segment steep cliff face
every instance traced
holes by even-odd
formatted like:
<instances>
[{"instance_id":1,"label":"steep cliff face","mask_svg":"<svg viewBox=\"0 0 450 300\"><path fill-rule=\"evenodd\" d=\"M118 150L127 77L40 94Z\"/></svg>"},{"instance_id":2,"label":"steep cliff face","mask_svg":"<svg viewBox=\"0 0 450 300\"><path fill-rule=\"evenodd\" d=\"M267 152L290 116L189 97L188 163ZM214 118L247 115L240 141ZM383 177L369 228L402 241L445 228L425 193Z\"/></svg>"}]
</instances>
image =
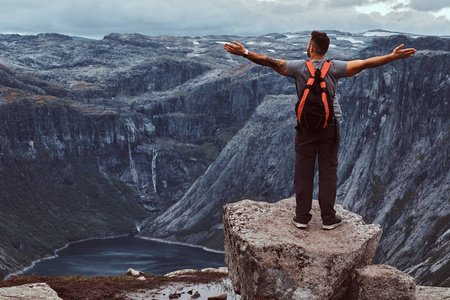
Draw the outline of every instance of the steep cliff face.
<instances>
[{"instance_id":1,"label":"steep cliff face","mask_svg":"<svg viewBox=\"0 0 450 300\"><path fill-rule=\"evenodd\" d=\"M249 198L273 202L293 195L293 149L295 88L292 81L238 57L231 56L222 49L223 42L243 39L235 36L181 37L151 37L134 34L111 34L99 41L81 41L57 34L41 34L36 36L0 35L0 127L1 173L4 179L1 203L13 203L4 206L1 232L7 232L0 244L0 268L3 274L70 241L82 238L131 231L135 220L145 216L135 200L152 213L148 220L138 220L142 235L159 237L217 248L223 248L222 219L222 204ZM338 201L346 208L362 215L367 222L379 222L385 230L375 259L409 271L428 284L447 284L445 251L448 247L449 188L448 135L449 120L448 99L448 68L449 40L444 38L395 36L373 40L373 33L355 35L330 31L332 58L348 59L388 53L401 42L421 50L414 58L364 72L353 78L341 81L339 87L341 105L344 111L340 157ZM304 58L309 32L246 37L244 43L254 51L288 59ZM35 232L35 241L22 240L31 224L52 228L67 224L54 241L45 238L52 234ZM128 208L126 219L116 228L113 224L114 218ZM29 256L32 242L43 247ZM103 225L91 228L104 217ZM55 200L65 197L70 200L59 202ZM27 194L15 194L22 189ZM48 225L56 218L56 225ZM75 209L80 213L70 216Z\"/></svg>"},{"instance_id":2,"label":"steep cliff face","mask_svg":"<svg viewBox=\"0 0 450 300\"><path fill-rule=\"evenodd\" d=\"M109 130L114 131L114 125L118 123L114 114L103 111L99 113L81 111L67 101L55 99L38 99L24 99L0 106L0 150L0 200L2 208L0 212L0 277L5 276L8 272L16 270L33 260L52 253L56 249L69 242L89 238L125 234L133 230L135 220L144 218L148 215L140 205L138 196L129 186L98 168L91 168L99 163L92 155L107 147L104 143Z\"/></svg>"},{"instance_id":3,"label":"steep cliff face","mask_svg":"<svg viewBox=\"0 0 450 300\"><path fill-rule=\"evenodd\" d=\"M414 59L394 63L385 67L367 72L344 82L340 89L346 93L342 95L342 107L347 113L342 127L346 141L340 151L339 193L338 197L344 206L363 215L366 221L378 223L383 226L384 232L375 260L379 262L385 262L404 270L425 261L435 249L440 249L449 243L450 200L450 168L449 153L446 148L450 141L450 110L448 104L450 97L449 46L440 50L425 49L424 40L417 41L405 39L380 40L380 44L391 47L399 43L411 44L421 50ZM448 263L441 262L427 272L436 283L449 285L448 276L443 274L448 268Z\"/></svg>"}]
</instances>

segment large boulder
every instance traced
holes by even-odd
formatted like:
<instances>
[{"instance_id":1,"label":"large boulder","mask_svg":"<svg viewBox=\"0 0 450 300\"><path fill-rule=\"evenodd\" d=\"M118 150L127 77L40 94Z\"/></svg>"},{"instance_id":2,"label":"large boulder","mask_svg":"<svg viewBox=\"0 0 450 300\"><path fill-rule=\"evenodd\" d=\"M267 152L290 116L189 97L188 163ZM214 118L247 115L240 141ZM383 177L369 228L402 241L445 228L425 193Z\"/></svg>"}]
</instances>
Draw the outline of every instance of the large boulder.
<instances>
[{"instance_id":1,"label":"large boulder","mask_svg":"<svg viewBox=\"0 0 450 300\"><path fill-rule=\"evenodd\" d=\"M385 265L370 265L359 269L355 270L352 276L352 288L351 299L356 300L389 300L393 299L400 300L416 300L416 287L414 278L402 272L391 266Z\"/></svg>"},{"instance_id":2,"label":"large boulder","mask_svg":"<svg viewBox=\"0 0 450 300\"><path fill-rule=\"evenodd\" d=\"M360 216L345 210L337 204L335 209L343 219L343 225L331 231L323 231L318 201L313 201L313 217L306 230L297 229L291 222L295 209L295 199L291 198L274 203L259 202L247 200L225 205L223 218L225 237L225 261L229 269L229 276L236 292L241 294L242 299L309 299L344 299L348 296L352 271L370 264L382 232L379 225L366 225Z\"/></svg>"}]
</instances>

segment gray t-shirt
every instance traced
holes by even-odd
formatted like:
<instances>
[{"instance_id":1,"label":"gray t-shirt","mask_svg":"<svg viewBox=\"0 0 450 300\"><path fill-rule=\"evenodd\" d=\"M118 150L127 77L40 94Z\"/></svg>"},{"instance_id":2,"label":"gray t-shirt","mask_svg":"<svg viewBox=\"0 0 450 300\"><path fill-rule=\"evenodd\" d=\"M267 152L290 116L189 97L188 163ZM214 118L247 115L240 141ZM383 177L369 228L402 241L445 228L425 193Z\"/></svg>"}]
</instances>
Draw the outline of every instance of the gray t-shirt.
<instances>
[{"instance_id":1,"label":"gray t-shirt","mask_svg":"<svg viewBox=\"0 0 450 300\"><path fill-rule=\"evenodd\" d=\"M338 79L345 76L347 66L347 62L343 61L336 60L332 60L329 70L324 78L326 83L328 92L333 100L333 105L334 111L336 118L342 117L342 112L338 101L336 98L336 88L338 81ZM298 93L302 93L307 81L310 77L310 73L304 60L288 60L286 67L287 76L295 79ZM325 59L319 60L312 60L313 64L316 69L323 66ZM297 96L301 98L301 94Z\"/></svg>"}]
</instances>

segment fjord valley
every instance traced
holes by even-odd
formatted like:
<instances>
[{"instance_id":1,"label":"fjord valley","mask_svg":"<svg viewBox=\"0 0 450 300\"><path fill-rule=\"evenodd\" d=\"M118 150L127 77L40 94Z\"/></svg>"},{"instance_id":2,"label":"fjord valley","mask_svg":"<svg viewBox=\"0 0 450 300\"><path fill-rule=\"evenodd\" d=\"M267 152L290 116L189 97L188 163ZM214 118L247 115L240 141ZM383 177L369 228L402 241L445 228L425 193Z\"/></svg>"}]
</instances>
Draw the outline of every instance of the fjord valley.
<instances>
[{"instance_id":1,"label":"fjord valley","mask_svg":"<svg viewBox=\"0 0 450 300\"><path fill-rule=\"evenodd\" d=\"M238 57L232 57L223 50L223 43L237 40L253 51L284 59L305 58L310 31L247 37L228 36L179 37L130 34L110 34L99 40L80 40L58 34L42 34L30 36L0 35L0 255L0 278L20 269L70 242L90 238L134 233L139 236L159 238L223 250L222 205L245 199L274 202L293 195L295 103L295 89L292 81ZM338 89L342 111L337 202L345 208L361 215L367 223L379 223L384 230L374 262L389 264L409 273L422 285L449 286L450 227L449 96L449 64L450 38L408 35L379 31L356 33L326 31L331 39L329 59L351 60L389 53L401 43L419 50L413 58L396 62L340 81Z\"/></svg>"}]
</instances>

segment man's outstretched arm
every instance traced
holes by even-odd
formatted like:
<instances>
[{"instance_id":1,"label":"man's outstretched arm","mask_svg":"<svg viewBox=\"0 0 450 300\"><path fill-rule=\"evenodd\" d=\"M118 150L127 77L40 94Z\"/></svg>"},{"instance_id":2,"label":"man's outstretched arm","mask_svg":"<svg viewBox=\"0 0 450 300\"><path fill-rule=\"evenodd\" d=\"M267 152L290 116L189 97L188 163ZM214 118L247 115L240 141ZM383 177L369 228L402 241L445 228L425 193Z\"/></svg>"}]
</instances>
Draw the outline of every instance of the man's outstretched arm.
<instances>
[{"instance_id":1,"label":"man's outstretched arm","mask_svg":"<svg viewBox=\"0 0 450 300\"><path fill-rule=\"evenodd\" d=\"M404 45L402 44L394 49L392 53L388 55L380 56L369 58L365 60L359 60L349 61L347 64L346 77L350 77L355 75L366 69L371 68L375 68L384 65L393 61L406 58L411 57L416 53L416 49L413 48L403 49Z\"/></svg>"},{"instance_id":2,"label":"man's outstretched arm","mask_svg":"<svg viewBox=\"0 0 450 300\"><path fill-rule=\"evenodd\" d=\"M259 65L270 67L278 73L282 75L287 76L286 69L286 60L274 59L266 55L263 55L252 52L248 52L248 56L246 58L255 63ZM241 44L237 42L233 41L233 44L227 43L224 44L224 49L228 52L235 55L243 56L246 51L245 47Z\"/></svg>"}]
</instances>

